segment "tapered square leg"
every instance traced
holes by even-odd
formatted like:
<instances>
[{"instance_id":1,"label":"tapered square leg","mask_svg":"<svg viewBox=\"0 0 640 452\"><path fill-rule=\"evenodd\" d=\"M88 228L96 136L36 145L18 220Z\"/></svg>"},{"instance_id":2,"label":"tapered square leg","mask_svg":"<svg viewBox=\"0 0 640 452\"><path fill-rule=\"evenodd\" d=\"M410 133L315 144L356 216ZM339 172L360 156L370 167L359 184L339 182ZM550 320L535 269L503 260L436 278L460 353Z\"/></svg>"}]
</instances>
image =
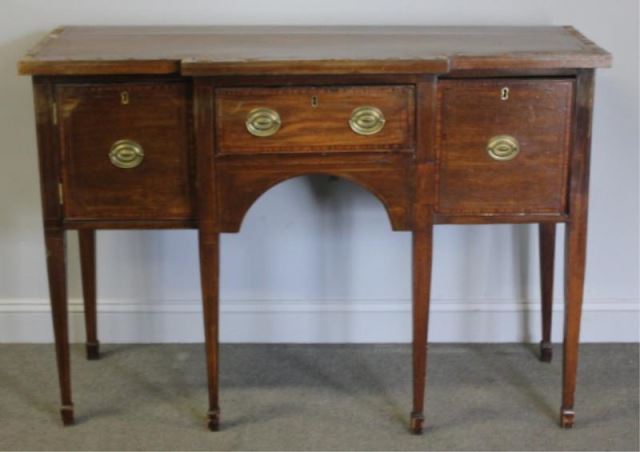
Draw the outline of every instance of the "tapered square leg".
<instances>
[{"instance_id":1,"label":"tapered square leg","mask_svg":"<svg viewBox=\"0 0 640 452\"><path fill-rule=\"evenodd\" d=\"M540 343L540 360L544 362L550 362L552 358L551 329L552 323L553 291L555 245L556 227L555 223L539 223L539 230L540 267L541 287L542 339Z\"/></svg>"},{"instance_id":2,"label":"tapered square leg","mask_svg":"<svg viewBox=\"0 0 640 452\"><path fill-rule=\"evenodd\" d=\"M428 209L420 206L417 210L423 221L416 222L423 227L413 231L412 245L413 263L413 307L412 311L413 325L413 407L410 425L411 432L415 434L421 434L423 430L424 416L424 404L426 377L427 359L428 318L429 312L432 257L433 230Z\"/></svg>"},{"instance_id":3,"label":"tapered square leg","mask_svg":"<svg viewBox=\"0 0 640 452\"><path fill-rule=\"evenodd\" d=\"M209 408L207 415L207 424L210 431L218 431L220 423L220 414L218 393L219 387L219 257L219 235L215 169L212 149L216 146L213 133L214 111L213 83L205 78L195 78L194 85L195 134L197 153L198 207L198 228L201 282L207 371Z\"/></svg>"},{"instance_id":4,"label":"tapered square leg","mask_svg":"<svg viewBox=\"0 0 640 452\"><path fill-rule=\"evenodd\" d=\"M573 426L575 414L574 407L574 399L576 384L576 377L578 361L578 354L585 268L586 244L586 223L581 222L567 224L566 242L565 285L565 311L563 355L563 384L561 418L560 422L562 427L568 428Z\"/></svg>"},{"instance_id":5,"label":"tapered square leg","mask_svg":"<svg viewBox=\"0 0 640 452\"><path fill-rule=\"evenodd\" d=\"M203 306L206 358L208 382L209 408L207 422L209 430L215 431L219 430L220 415L218 395L219 327L219 234L214 232L206 232L201 230L199 234L200 264Z\"/></svg>"},{"instance_id":6,"label":"tapered square leg","mask_svg":"<svg viewBox=\"0 0 640 452\"><path fill-rule=\"evenodd\" d=\"M565 305L563 355L563 381L560 425L565 428L573 427L575 419L574 403L578 362L578 353L586 261L589 171L592 106L593 102L594 70L582 70L578 72L576 87L576 117L577 125L572 153L569 205L570 217L565 230Z\"/></svg>"},{"instance_id":7,"label":"tapered square leg","mask_svg":"<svg viewBox=\"0 0 640 452\"><path fill-rule=\"evenodd\" d=\"M97 293L96 284L96 257L95 230L91 229L80 229L78 233L79 237L79 241L81 264L82 285L84 304L84 316L86 332L86 355L88 360L95 360L99 359L99 342L97 338Z\"/></svg>"},{"instance_id":8,"label":"tapered square leg","mask_svg":"<svg viewBox=\"0 0 640 452\"><path fill-rule=\"evenodd\" d=\"M60 228L45 228L45 242L47 257L47 266L55 345L61 403L60 413L64 425L71 425L74 421L71 391L70 364L68 332L67 280L66 273L66 250L65 231Z\"/></svg>"}]
</instances>

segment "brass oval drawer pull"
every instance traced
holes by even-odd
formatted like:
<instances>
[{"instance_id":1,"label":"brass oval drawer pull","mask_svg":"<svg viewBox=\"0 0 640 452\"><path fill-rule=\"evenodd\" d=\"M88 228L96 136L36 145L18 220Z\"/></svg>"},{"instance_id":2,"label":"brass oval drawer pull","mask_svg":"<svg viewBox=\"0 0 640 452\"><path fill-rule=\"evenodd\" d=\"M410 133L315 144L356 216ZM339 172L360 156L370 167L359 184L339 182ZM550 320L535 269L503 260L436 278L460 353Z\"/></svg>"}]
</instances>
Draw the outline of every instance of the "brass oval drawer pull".
<instances>
[{"instance_id":1,"label":"brass oval drawer pull","mask_svg":"<svg viewBox=\"0 0 640 452\"><path fill-rule=\"evenodd\" d=\"M129 169L135 168L141 164L144 158L144 151L140 144L134 141L125 139L114 142L109 153L109 158L112 164L118 168Z\"/></svg>"},{"instance_id":2,"label":"brass oval drawer pull","mask_svg":"<svg viewBox=\"0 0 640 452\"><path fill-rule=\"evenodd\" d=\"M257 137L268 137L274 135L279 129L281 125L281 120L277 111L267 108L257 108L250 111L245 123L249 133Z\"/></svg>"},{"instance_id":3,"label":"brass oval drawer pull","mask_svg":"<svg viewBox=\"0 0 640 452\"><path fill-rule=\"evenodd\" d=\"M516 157L520 150L519 143L515 137L508 135L497 135L490 139L487 145L487 151L490 157L499 161L507 161Z\"/></svg>"},{"instance_id":4,"label":"brass oval drawer pull","mask_svg":"<svg viewBox=\"0 0 640 452\"><path fill-rule=\"evenodd\" d=\"M357 134L362 135L372 135L381 131L385 124L385 118L381 110L376 107L370 106L362 106L353 110L349 123L351 130Z\"/></svg>"}]
</instances>

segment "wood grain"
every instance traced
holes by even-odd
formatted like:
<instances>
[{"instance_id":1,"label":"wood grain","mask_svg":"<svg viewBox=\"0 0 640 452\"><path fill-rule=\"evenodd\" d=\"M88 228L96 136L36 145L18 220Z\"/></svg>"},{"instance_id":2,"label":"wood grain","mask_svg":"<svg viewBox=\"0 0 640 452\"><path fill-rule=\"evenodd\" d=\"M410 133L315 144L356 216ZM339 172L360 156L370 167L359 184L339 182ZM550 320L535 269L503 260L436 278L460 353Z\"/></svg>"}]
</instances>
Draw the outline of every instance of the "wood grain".
<instances>
[{"instance_id":1,"label":"wood grain","mask_svg":"<svg viewBox=\"0 0 640 452\"><path fill-rule=\"evenodd\" d=\"M414 94L412 86L353 86L345 87L230 88L218 89L216 93L216 119L219 154L253 153L303 153L312 151L343 152L382 150L412 150L414 138ZM362 106L373 106L381 110L386 120L383 130L373 135L358 135L349 128L349 120L354 109ZM250 111L259 108L267 108L277 111L282 121L280 129L270 137L255 137L248 132L245 123ZM311 103L314 97L317 105Z\"/></svg>"},{"instance_id":2,"label":"wood grain","mask_svg":"<svg viewBox=\"0 0 640 452\"><path fill-rule=\"evenodd\" d=\"M55 103L54 86L49 79L34 78L33 83L34 105L35 114L40 186L43 224L45 228L57 228L61 226L63 220L62 215L62 208L58 195L58 185L61 179L59 135L59 128L53 122L53 112Z\"/></svg>"},{"instance_id":3,"label":"wood grain","mask_svg":"<svg viewBox=\"0 0 640 452\"><path fill-rule=\"evenodd\" d=\"M420 131L417 135L414 192L412 210L413 215L412 228L412 358L413 380L413 406L410 415L410 431L415 434L422 434L425 416L424 407L427 364L427 346L433 251L433 212L435 185L435 137L437 106L437 79L428 76L417 83L417 98L419 99L417 111L417 122L421 124Z\"/></svg>"},{"instance_id":4,"label":"wood grain","mask_svg":"<svg viewBox=\"0 0 640 452\"><path fill-rule=\"evenodd\" d=\"M560 423L562 427L571 428L574 423L575 413L574 408L579 341L586 263L588 199L593 101L594 89L594 70L584 70L578 75L576 93L576 111L574 123L574 136L571 157L571 170L569 200L570 219L565 229L565 301L563 359L563 385Z\"/></svg>"},{"instance_id":5,"label":"wood grain","mask_svg":"<svg viewBox=\"0 0 640 452\"><path fill-rule=\"evenodd\" d=\"M466 215L453 214L449 215L434 213L434 224L456 224L460 225L485 224L536 224L542 222L547 222L564 223L568 221L568 214L539 213L517 214L497 214L493 213Z\"/></svg>"},{"instance_id":6,"label":"wood grain","mask_svg":"<svg viewBox=\"0 0 640 452\"><path fill-rule=\"evenodd\" d=\"M70 425L74 423L74 411L72 399L68 328L67 269L66 260L66 233L62 226L62 211L58 196L58 183L60 179L59 136L58 129L53 121L52 109L53 103L53 86L48 79L33 79L35 113L38 150L42 212L48 283L52 316L58 378L61 404L60 413L63 424Z\"/></svg>"},{"instance_id":7,"label":"wood grain","mask_svg":"<svg viewBox=\"0 0 640 452\"><path fill-rule=\"evenodd\" d=\"M200 79L194 84L195 98L194 107L197 168L198 239L205 342L209 405L207 415L207 426L212 431L217 431L220 425L219 388L219 232L217 210L218 195L216 189L217 181L214 154L215 145L214 124L214 87L210 80Z\"/></svg>"},{"instance_id":8,"label":"wood grain","mask_svg":"<svg viewBox=\"0 0 640 452\"><path fill-rule=\"evenodd\" d=\"M219 224L221 232L238 232L244 217L251 206L260 196L273 186L290 178L306 175L318 175L337 176L358 184L378 198L386 209L393 230L410 230L412 219L412 154L361 154L353 154L289 156L272 155L254 156L234 156L234 158L219 158L216 163L219 210Z\"/></svg>"},{"instance_id":9,"label":"wood grain","mask_svg":"<svg viewBox=\"0 0 640 452\"><path fill-rule=\"evenodd\" d=\"M189 88L185 82L169 83L143 82L135 83L61 84L56 90L63 147L63 183L65 195L64 207L66 219L99 219L138 220L150 218L171 220L190 218L193 214L191 195L191 162L189 122L190 111ZM130 139L140 144L145 152L143 163L134 169L124 169L113 166L108 155L113 143L123 139ZM121 104L122 92L128 93L129 104Z\"/></svg>"},{"instance_id":10,"label":"wood grain","mask_svg":"<svg viewBox=\"0 0 640 452\"><path fill-rule=\"evenodd\" d=\"M570 142L570 130L573 99L573 81L569 79L465 79L442 81L439 87L439 129L437 133L438 145L438 213L464 215L487 213L503 214L562 213L566 210L567 161ZM495 161L487 153L487 142L496 135L509 135L516 138L520 146L520 153L511 161ZM509 89L509 98L502 101L500 92L504 88Z\"/></svg>"},{"instance_id":11,"label":"wood grain","mask_svg":"<svg viewBox=\"0 0 640 452\"><path fill-rule=\"evenodd\" d=\"M611 56L570 27L537 26L531 27L420 27L416 26L398 27L318 27L210 27L206 26L160 27L126 26L104 27L70 27L57 28L21 60L18 66L20 74L60 75L65 74L87 75L94 74L156 74L179 73L192 76L242 74L260 75L273 73L296 74L370 74L443 73L457 69L486 69L507 67L531 69L546 68L582 68L605 67L611 65Z\"/></svg>"},{"instance_id":12,"label":"wood grain","mask_svg":"<svg viewBox=\"0 0 640 452\"><path fill-rule=\"evenodd\" d=\"M555 224L565 222L565 319L561 426L573 426L579 334L585 270L590 139L595 67L608 67L612 56L570 27L66 27L55 30L19 63L21 73L34 75L33 80L44 229L63 423L74 423L68 338L65 230L79 229L88 357L98 357L96 306L95 229L198 228L208 393L207 425L212 431L220 427L219 384L219 338L220 232L238 232L249 208L269 188L292 177L315 174L341 177L360 185L381 200L394 230L411 231L413 268L413 404L410 428L415 434L423 431L434 224L540 223L542 314L541 358L551 359L550 344ZM362 104L378 106L388 119L382 132L374 136L356 137L346 124L352 110ZM276 108L284 121L280 131L268 139L256 139L246 132L244 122L250 109L261 106ZM142 165L130 171L112 166L107 154L114 141L125 138L139 142L146 152ZM485 148L490 136L511 134L520 142L521 152L513 161L490 160ZM503 87L510 88L509 100L499 98ZM311 96L318 96L318 106L311 105ZM131 101L121 102L123 90Z\"/></svg>"},{"instance_id":13,"label":"wood grain","mask_svg":"<svg viewBox=\"0 0 640 452\"><path fill-rule=\"evenodd\" d=\"M60 413L64 426L74 424L74 409L72 400L68 324L67 266L66 261L66 232L60 228L45 228L45 243L47 259L47 269L53 325L61 404Z\"/></svg>"},{"instance_id":14,"label":"wood grain","mask_svg":"<svg viewBox=\"0 0 640 452\"><path fill-rule=\"evenodd\" d=\"M410 428L413 434L421 434L423 430L425 389L427 365L427 349L428 331L433 243L433 226L431 222L431 209L429 205L415 205L415 213L416 219L412 233L412 286L413 290L412 315L413 324L412 333L413 407L410 417Z\"/></svg>"}]
</instances>

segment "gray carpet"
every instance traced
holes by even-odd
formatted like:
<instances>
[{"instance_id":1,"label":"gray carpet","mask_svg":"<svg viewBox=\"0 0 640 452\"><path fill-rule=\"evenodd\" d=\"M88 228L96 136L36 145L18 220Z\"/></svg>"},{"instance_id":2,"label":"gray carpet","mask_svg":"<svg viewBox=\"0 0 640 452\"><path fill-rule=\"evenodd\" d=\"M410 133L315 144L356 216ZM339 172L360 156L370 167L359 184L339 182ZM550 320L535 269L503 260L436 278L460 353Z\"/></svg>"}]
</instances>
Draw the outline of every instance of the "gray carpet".
<instances>
[{"instance_id":1,"label":"gray carpet","mask_svg":"<svg viewBox=\"0 0 640 452\"><path fill-rule=\"evenodd\" d=\"M72 347L72 363L76 426L63 428L58 417L58 392L52 345L0 345L0 449L27 450L293 450L639 450L639 345L582 345L577 396L577 423L573 430L561 430L557 422L560 400L560 349L556 346L553 364L538 362L533 345L434 345L430 347L427 392L426 430L423 436L412 436L407 429L411 395L410 370L411 358L409 345L222 345L221 378L222 432L212 433L205 430L206 388L202 345L103 345L103 359L87 363L82 345Z\"/></svg>"}]
</instances>

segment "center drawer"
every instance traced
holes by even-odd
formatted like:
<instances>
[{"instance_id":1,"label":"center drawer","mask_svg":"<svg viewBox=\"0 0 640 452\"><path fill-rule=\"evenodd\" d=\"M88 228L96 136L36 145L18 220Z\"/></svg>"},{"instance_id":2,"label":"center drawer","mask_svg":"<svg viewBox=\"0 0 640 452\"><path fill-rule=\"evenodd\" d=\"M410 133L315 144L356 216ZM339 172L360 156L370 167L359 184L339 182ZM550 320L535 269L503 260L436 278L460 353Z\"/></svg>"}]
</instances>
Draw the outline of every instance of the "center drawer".
<instances>
[{"instance_id":1,"label":"center drawer","mask_svg":"<svg viewBox=\"0 0 640 452\"><path fill-rule=\"evenodd\" d=\"M288 87L266 88L223 88L216 90L216 125L218 149L218 154L275 153L303 153L317 151L345 152L385 150L412 150L414 141L414 90L412 86L349 86L345 87Z\"/></svg>"}]
</instances>

